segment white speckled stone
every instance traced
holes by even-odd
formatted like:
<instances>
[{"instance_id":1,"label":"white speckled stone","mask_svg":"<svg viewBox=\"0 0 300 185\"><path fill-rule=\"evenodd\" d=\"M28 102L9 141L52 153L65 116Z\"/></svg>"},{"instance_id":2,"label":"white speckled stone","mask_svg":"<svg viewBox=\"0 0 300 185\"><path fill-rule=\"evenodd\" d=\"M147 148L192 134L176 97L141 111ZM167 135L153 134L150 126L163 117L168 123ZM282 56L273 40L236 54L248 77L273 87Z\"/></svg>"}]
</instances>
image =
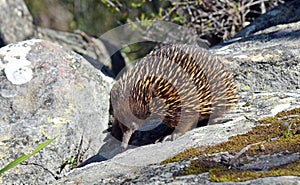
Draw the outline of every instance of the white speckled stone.
<instances>
[{"instance_id":1,"label":"white speckled stone","mask_svg":"<svg viewBox=\"0 0 300 185\"><path fill-rule=\"evenodd\" d=\"M33 75L32 69L31 68L26 66L22 66L22 63L9 63L5 68L5 73L7 77L8 80L12 83L17 85L24 84L28 82L32 79Z\"/></svg>"},{"instance_id":2,"label":"white speckled stone","mask_svg":"<svg viewBox=\"0 0 300 185\"><path fill-rule=\"evenodd\" d=\"M24 84L28 82L32 79L33 75L33 70L32 72L31 66L32 66L30 61L26 59L27 54L30 52L31 48L35 43L43 41L38 39L34 39L29 41L24 42L20 42L16 44L11 44L4 47L0 49L0 56L4 56L2 60L0 60L0 70L4 69L5 74L8 80L12 83L16 85L19 85Z\"/></svg>"}]
</instances>

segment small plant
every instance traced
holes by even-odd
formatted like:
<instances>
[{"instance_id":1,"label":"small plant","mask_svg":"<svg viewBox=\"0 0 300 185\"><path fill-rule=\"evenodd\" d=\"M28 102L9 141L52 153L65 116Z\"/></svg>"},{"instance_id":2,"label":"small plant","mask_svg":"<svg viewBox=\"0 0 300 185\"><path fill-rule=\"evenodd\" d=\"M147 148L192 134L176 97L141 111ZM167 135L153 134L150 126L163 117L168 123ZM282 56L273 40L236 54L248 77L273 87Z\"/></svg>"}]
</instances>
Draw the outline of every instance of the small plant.
<instances>
[{"instance_id":1,"label":"small plant","mask_svg":"<svg viewBox=\"0 0 300 185\"><path fill-rule=\"evenodd\" d=\"M48 140L38 145L32 153L23 155L20 157L11 162L3 168L0 170L0 174L4 173L5 172L19 164L31 157L37 153L48 145L54 140L58 137L54 137L54 138Z\"/></svg>"},{"instance_id":2,"label":"small plant","mask_svg":"<svg viewBox=\"0 0 300 185\"><path fill-rule=\"evenodd\" d=\"M83 141L83 137L82 136L79 144L78 144L74 150L74 154L66 159L67 160L64 160L60 167L59 175L68 165L69 169L67 170L71 170L75 168L81 163L83 162L85 153L86 153L90 146L90 142L89 140L87 148L82 148Z\"/></svg>"},{"instance_id":3,"label":"small plant","mask_svg":"<svg viewBox=\"0 0 300 185\"><path fill-rule=\"evenodd\" d=\"M282 123L281 128L282 131L283 129L283 134L284 138L287 138L296 133L298 128L297 124L297 120L297 119L290 122L286 122Z\"/></svg>"},{"instance_id":4,"label":"small plant","mask_svg":"<svg viewBox=\"0 0 300 185\"><path fill-rule=\"evenodd\" d=\"M289 132L291 132L291 128L292 124L290 123L286 129L284 131L284 137L287 138L289 137L291 133Z\"/></svg>"}]
</instances>

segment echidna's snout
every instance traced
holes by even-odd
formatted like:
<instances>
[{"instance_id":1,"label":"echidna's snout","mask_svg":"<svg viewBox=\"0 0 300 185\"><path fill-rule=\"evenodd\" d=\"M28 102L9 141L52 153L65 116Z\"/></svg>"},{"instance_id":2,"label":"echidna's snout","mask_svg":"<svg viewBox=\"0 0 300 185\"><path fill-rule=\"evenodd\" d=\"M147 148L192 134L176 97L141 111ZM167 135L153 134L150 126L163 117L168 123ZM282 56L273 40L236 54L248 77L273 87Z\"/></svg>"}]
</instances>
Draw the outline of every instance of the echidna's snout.
<instances>
[{"instance_id":1,"label":"echidna's snout","mask_svg":"<svg viewBox=\"0 0 300 185\"><path fill-rule=\"evenodd\" d=\"M135 122L131 122L130 124L126 125L127 127L124 132L123 134L121 146L124 151L128 146L128 144L132 135L139 127L137 123Z\"/></svg>"}]
</instances>

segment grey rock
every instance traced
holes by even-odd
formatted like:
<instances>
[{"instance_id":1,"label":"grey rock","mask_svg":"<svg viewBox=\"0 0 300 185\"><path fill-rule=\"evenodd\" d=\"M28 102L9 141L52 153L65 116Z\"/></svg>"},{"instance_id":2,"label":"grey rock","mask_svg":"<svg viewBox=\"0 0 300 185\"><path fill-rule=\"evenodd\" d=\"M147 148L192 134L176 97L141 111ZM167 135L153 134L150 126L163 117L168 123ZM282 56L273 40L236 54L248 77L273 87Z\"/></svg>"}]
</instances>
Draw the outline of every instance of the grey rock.
<instances>
[{"instance_id":1,"label":"grey rock","mask_svg":"<svg viewBox=\"0 0 300 185\"><path fill-rule=\"evenodd\" d=\"M0 49L0 155L0 166L2 167L23 154L31 152L40 143L50 138L58 136L49 146L24 163L5 173L0 177L0 182L7 184L19 184L26 183L39 184L52 183L70 169L72 165L64 163L67 159L79 162L88 158L96 154L99 148L103 143L106 136L105 131L107 129L109 102L109 93L113 80L107 77L94 67L81 56L60 46L47 41L39 40L30 40L8 45Z\"/></svg>"},{"instance_id":2,"label":"grey rock","mask_svg":"<svg viewBox=\"0 0 300 185\"><path fill-rule=\"evenodd\" d=\"M248 131L253 127L257 125L257 120L264 118L268 116L273 116L280 111L289 110L300 106L300 84L299 31L300 22L272 27L262 31L258 34L242 39L221 44L211 49L211 52L218 55L223 58L230 71L234 74L239 90L239 101L235 108L229 113L224 116L224 120L227 119L223 124L211 125L190 131L174 141L148 145L130 149L122 153L118 150L110 150L110 155L105 154L114 158L105 161L90 164L72 171L58 182L60 184L72 184L78 180L83 184L100 184L104 182L131 184L287 184L299 184L299 177L268 177L244 182L234 183L214 183L209 181L208 173L178 177L170 177L170 173L178 174L188 165L188 161L163 165L158 165L161 161L188 148L205 145L213 145L225 141L231 136L244 133ZM286 156L286 161L282 158L280 163L276 157L269 156L275 163L286 164L300 157ZM253 162L252 169L257 163ZM265 158L262 157L260 165ZM99 156L104 155L100 151ZM288 32L284 31L289 28Z\"/></svg>"},{"instance_id":3,"label":"grey rock","mask_svg":"<svg viewBox=\"0 0 300 185\"><path fill-rule=\"evenodd\" d=\"M15 0L13 1L4 0L0 1L0 47L5 45L11 43L24 40L32 36L34 31L33 25L32 21L33 21L32 17L27 8L26 5L23 0Z\"/></svg>"},{"instance_id":4,"label":"grey rock","mask_svg":"<svg viewBox=\"0 0 300 185\"><path fill-rule=\"evenodd\" d=\"M300 107L300 64L299 51L300 22L281 25L275 25L267 29L255 27L251 27L247 38L234 39L212 48L211 52L223 57L230 71L234 73L239 89L239 101L236 107L229 113L225 115L222 124L210 125L190 131L174 141L154 144L132 148L124 152L119 148L121 142L102 132L107 128L109 90L111 86L111 80L92 67L100 69L105 65L99 58L107 58L111 53L105 51L103 47L99 45L100 51L107 54L88 54L84 48L89 47L92 52L94 48L79 34L60 33L38 27L35 37L52 40L83 55L88 58L93 67L78 55L44 41L32 41L23 43L15 48L22 48L21 52L27 56L16 54L10 56L8 47L2 50L0 70L0 113L1 119L0 133L1 167L24 152L31 151L40 142L53 136L60 135L51 145L25 163L6 173L0 178L0 182L34 184L48 183L55 184L299 184L300 177L269 177L236 183L219 183L209 182L209 173L176 177L172 177L181 174L189 164L188 160L162 165L158 163L188 148L206 145L213 145L225 141L231 136L247 132L257 125L257 120L277 113L284 110ZM281 164L300 158L298 154L294 156L270 156L264 157L243 168L252 169L256 166L260 166L269 159ZM81 168L77 168L70 171L70 166L63 167L62 162L79 153L84 155L83 160L90 158ZM278 13L271 12L270 16ZM14 60L26 61L21 63ZM273 166L268 164L267 168Z\"/></svg>"},{"instance_id":5,"label":"grey rock","mask_svg":"<svg viewBox=\"0 0 300 185\"><path fill-rule=\"evenodd\" d=\"M227 183L212 183L210 184L219 185L221 184L226 185L251 185L255 184L260 185L288 185L286 184L293 185L299 185L300 183L300 177L288 176L283 176L279 177L271 177L259 178L257 179L244 182L239 182L235 183L231 182Z\"/></svg>"},{"instance_id":6,"label":"grey rock","mask_svg":"<svg viewBox=\"0 0 300 185\"><path fill-rule=\"evenodd\" d=\"M300 107L300 90L290 93L285 92L261 93L256 93L251 95L247 92L240 92L242 97L247 96L245 99L241 99L235 109L225 116L233 120L222 124L211 125L194 129L188 132L184 135L173 141L148 145L128 150L107 161L103 161L99 163L93 163L81 168L75 169L59 181L59 184L72 184L78 180L83 184L92 184L90 183L100 184L104 181L112 181L113 178L117 183L140 184L177 184L185 183L188 184L211 184L206 175L199 175L183 177L178 179L179 178L168 177L170 173L177 174L185 168L188 164L180 163L172 163L165 166L157 165L162 161L188 148L207 145L214 145L218 143L226 141L229 137L240 134L245 133L255 126L258 119L273 115L283 110L291 109L295 107ZM252 102L246 107L244 106L246 102ZM257 107L264 107L263 110ZM284 94L286 98L281 98ZM285 163L281 159L281 164ZM274 101L275 98L279 101ZM291 159L287 157L285 159Z\"/></svg>"},{"instance_id":7,"label":"grey rock","mask_svg":"<svg viewBox=\"0 0 300 185\"><path fill-rule=\"evenodd\" d=\"M235 35L235 38L242 37L246 37L251 35L259 31L264 30L270 27L282 24L290 23L299 21L300 19L300 2L297 0L292 0L280 5L279 6L274 8L266 13L260 16L256 19L249 25L240 31Z\"/></svg>"},{"instance_id":8,"label":"grey rock","mask_svg":"<svg viewBox=\"0 0 300 185\"><path fill-rule=\"evenodd\" d=\"M101 70L108 75L112 76L116 76L122 69L131 65L128 60L119 50L120 49L110 44L109 40L102 39L95 37L91 37L82 32L72 33L53 30L36 26L33 26L33 19L25 4L24 0L9 1L5 0L6 1L0 1L0 47L4 46L10 43L16 42L32 38L47 40L65 47L80 54L95 67Z\"/></svg>"},{"instance_id":9,"label":"grey rock","mask_svg":"<svg viewBox=\"0 0 300 185\"><path fill-rule=\"evenodd\" d=\"M34 37L35 38L46 40L56 43L78 53L91 63L95 68L100 69L106 74L112 76L118 76L119 72L131 66L131 64L127 58L118 50L122 49L113 45L107 40L104 38L91 37L87 35L83 32L69 33L70 32L57 31L45 28L37 27L35 32Z\"/></svg>"},{"instance_id":10,"label":"grey rock","mask_svg":"<svg viewBox=\"0 0 300 185\"><path fill-rule=\"evenodd\" d=\"M267 171L270 167L283 165L292 163L297 160L300 159L300 153L296 153L287 155L283 153L278 153L276 154L263 156L265 155L263 155L253 158L250 159L248 156L247 161L248 159L247 163L238 168L244 170L261 171Z\"/></svg>"},{"instance_id":11,"label":"grey rock","mask_svg":"<svg viewBox=\"0 0 300 185\"><path fill-rule=\"evenodd\" d=\"M294 23L278 26L265 30L256 35L239 40L232 43L227 42L219 45L211 49L212 52L224 58L227 65L231 67L228 69L235 74L235 78L241 91L256 92L266 91L270 92L275 91L300 89L300 68L299 57L300 49L299 51L300 31L299 32L300 22ZM288 27L290 31L286 31Z\"/></svg>"}]
</instances>

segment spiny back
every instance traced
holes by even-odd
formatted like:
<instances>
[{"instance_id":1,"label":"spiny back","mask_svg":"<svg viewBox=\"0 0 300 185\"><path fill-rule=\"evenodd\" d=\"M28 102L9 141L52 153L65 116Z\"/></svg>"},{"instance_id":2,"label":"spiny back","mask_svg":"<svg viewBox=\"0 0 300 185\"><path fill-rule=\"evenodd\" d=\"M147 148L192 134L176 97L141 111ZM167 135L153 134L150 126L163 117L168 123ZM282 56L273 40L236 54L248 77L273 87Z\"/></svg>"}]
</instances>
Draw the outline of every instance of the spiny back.
<instances>
[{"instance_id":1,"label":"spiny back","mask_svg":"<svg viewBox=\"0 0 300 185\"><path fill-rule=\"evenodd\" d=\"M208 51L194 46L177 44L172 44L160 48L153 51L136 64L131 70L116 82L111 92L111 99L113 106L115 116L119 122L128 127L129 122L135 121L139 126L147 119L161 119L164 123L170 127L184 127L183 130L189 130L199 120L218 117L236 103L237 99L232 75L226 72L226 68L218 58L211 55Z\"/></svg>"}]
</instances>

